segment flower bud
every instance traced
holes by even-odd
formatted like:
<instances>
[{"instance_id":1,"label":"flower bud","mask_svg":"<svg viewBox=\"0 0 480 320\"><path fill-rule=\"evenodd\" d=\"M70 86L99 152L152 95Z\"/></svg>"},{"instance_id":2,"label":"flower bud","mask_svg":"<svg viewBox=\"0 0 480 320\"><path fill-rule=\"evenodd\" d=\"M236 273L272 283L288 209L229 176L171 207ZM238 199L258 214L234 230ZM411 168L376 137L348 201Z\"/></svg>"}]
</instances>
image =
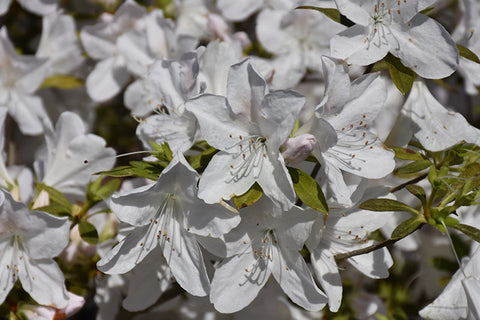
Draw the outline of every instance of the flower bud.
<instances>
[{"instance_id":1,"label":"flower bud","mask_svg":"<svg viewBox=\"0 0 480 320\"><path fill-rule=\"evenodd\" d=\"M303 134L297 137L289 138L281 147L282 151L282 155L288 162L293 164L303 162L301 161L305 160L312 151L316 143L316 140L314 136L310 134Z\"/></svg>"}]
</instances>

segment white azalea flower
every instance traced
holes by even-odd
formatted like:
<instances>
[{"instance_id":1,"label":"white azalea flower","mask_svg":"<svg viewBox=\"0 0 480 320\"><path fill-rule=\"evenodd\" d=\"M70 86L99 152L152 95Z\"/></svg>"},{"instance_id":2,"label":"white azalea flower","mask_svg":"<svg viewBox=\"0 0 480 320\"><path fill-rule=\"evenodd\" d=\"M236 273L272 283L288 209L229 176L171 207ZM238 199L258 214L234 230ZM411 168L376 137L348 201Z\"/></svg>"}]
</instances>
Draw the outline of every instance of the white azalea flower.
<instances>
[{"instance_id":1,"label":"white azalea flower","mask_svg":"<svg viewBox=\"0 0 480 320\"><path fill-rule=\"evenodd\" d=\"M445 320L465 319L470 320L478 319L479 313L478 303L480 295L480 249L477 249L470 258L463 258L461 267L453 276L448 284L438 298L424 308L419 312L420 316L426 319Z\"/></svg>"},{"instance_id":2,"label":"white azalea flower","mask_svg":"<svg viewBox=\"0 0 480 320\"><path fill-rule=\"evenodd\" d=\"M324 69L326 84L324 99L316 108L313 116L300 128L295 132L295 136L310 133L316 138L316 144L312 152L322 165L322 170L328 178L328 187L336 203L348 206L352 205L350 198L351 192L345 183L342 170L361 177L372 179L381 178L392 172L395 166L393 151L386 150L374 131L370 127L385 103L386 95L385 80L377 74L368 75L358 78L351 83L345 65L329 58L323 56Z\"/></svg>"},{"instance_id":3,"label":"white azalea flower","mask_svg":"<svg viewBox=\"0 0 480 320\"><path fill-rule=\"evenodd\" d=\"M0 31L0 107L7 108L10 115L16 122L22 132L27 135L37 135L43 133L42 118L48 118L41 99L34 94L48 74L49 66L48 60L26 55L18 55L8 37L6 27L3 27Z\"/></svg>"},{"instance_id":4,"label":"white azalea flower","mask_svg":"<svg viewBox=\"0 0 480 320\"><path fill-rule=\"evenodd\" d=\"M186 108L195 115L199 123L202 134L208 143L221 151L213 157L203 174L199 187L199 197L203 199L208 203L213 203L245 193L256 181L262 188L264 193L278 205L284 209L290 208L293 204L295 196L291 179L278 148L286 141L305 102L304 97L294 91L276 91L269 93L265 81L254 69L247 59L238 64L231 67L227 84L227 98L219 96L206 94L191 100L187 103Z\"/></svg>"},{"instance_id":5,"label":"white azalea flower","mask_svg":"<svg viewBox=\"0 0 480 320\"><path fill-rule=\"evenodd\" d=\"M58 6L57 0L18 0L21 6L33 13L44 16L55 12ZM12 0L0 0L0 16L7 12Z\"/></svg>"},{"instance_id":6,"label":"white azalea flower","mask_svg":"<svg viewBox=\"0 0 480 320\"><path fill-rule=\"evenodd\" d=\"M436 152L447 149L463 141L470 143L478 143L480 136L478 129L470 125L467 121L460 113L446 109L443 105L434 98L423 81L416 80L402 109L391 135L394 140L393 135L398 135L398 144L406 144L411 138L413 134L418 141L428 150Z\"/></svg>"},{"instance_id":7,"label":"white azalea flower","mask_svg":"<svg viewBox=\"0 0 480 320\"><path fill-rule=\"evenodd\" d=\"M210 285L200 249L195 236L218 237L229 231L240 222L240 217L236 214L230 212L218 204L214 205L208 205L196 197L196 189L198 174L191 168L182 155L177 155L163 172L156 183L135 189L120 196L114 196L110 202L110 207L120 220L134 226L133 231L99 261L97 265L100 270L106 273L113 274L125 273L131 270L139 264L150 254L157 250L161 251L174 277L181 287L193 295L204 296L208 294ZM158 269L160 261L150 267Z\"/></svg>"},{"instance_id":8,"label":"white azalea flower","mask_svg":"<svg viewBox=\"0 0 480 320\"><path fill-rule=\"evenodd\" d=\"M115 161L115 151L111 148L107 148L105 140L97 135L86 133L83 122L79 116L71 112L63 112L59 118L54 132L49 122L46 122L46 131L45 135L47 148L47 153L45 161L37 160L35 164L36 172L40 181L68 195L77 196L84 196L88 183L91 178L93 173L105 170L109 170L113 165Z\"/></svg>"},{"instance_id":9,"label":"white azalea flower","mask_svg":"<svg viewBox=\"0 0 480 320\"><path fill-rule=\"evenodd\" d=\"M402 63L424 78L443 78L448 76L456 70L459 61L456 45L444 27L434 20L424 15L417 13L432 4L436 0L410 0L406 1L388 0L384 1L370 0L335 0L339 11L356 24L331 39L331 53L333 57L344 59L349 63L364 65L368 65L384 58L388 52L401 59Z\"/></svg>"},{"instance_id":10,"label":"white azalea flower","mask_svg":"<svg viewBox=\"0 0 480 320\"><path fill-rule=\"evenodd\" d=\"M95 25L83 27L80 35L83 45L88 54L96 60L100 60L87 78L86 83L87 90L92 99L99 102L107 100L119 93L127 83L131 75L139 77L144 75L154 60L164 57L169 58L179 57L183 52L193 49L197 43L196 39L187 35L177 36L175 32L173 22L164 18L161 10L154 10L147 14L147 10L132 0L126 0L112 17L106 17L104 22L100 22Z\"/></svg>"},{"instance_id":11,"label":"white azalea flower","mask_svg":"<svg viewBox=\"0 0 480 320\"><path fill-rule=\"evenodd\" d=\"M334 257L337 254L344 253L371 246L375 241L367 239L370 233L383 227L391 217L391 214L385 212L381 213L363 210L359 210L357 205L346 210L331 208L327 218L319 217L312 228L312 233L306 244L311 252L311 260L316 276L327 295L329 307L332 312L337 312L340 306L342 297L342 283L338 267ZM392 258L386 247L369 253L348 258L347 261L362 273L371 278L386 278L389 274L388 270L393 264ZM367 199L376 198L385 193L385 188L369 188L358 203L362 202Z\"/></svg>"},{"instance_id":12,"label":"white azalea flower","mask_svg":"<svg viewBox=\"0 0 480 320\"><path fill-rule=\"evenodd\" d=\"M31 211L22 203L14 201L12 197L7 191L0 188L0 302L3 302L16 281L20 280L22 286L31 296L36 301L40 304L52 306L56 308L66 308L69 298L64 283L64 275L53 258L59 255L68 243L70 223L67 218L59 218L40 211Z\"/></svg>"},{"instance_id":13,"label":"white azalea flower","mask_svg":"<svg viewBox=\"0 0 480 320\"><path fill-rule=\"evenodd\" d=\"M50 63L50 74L69 74L77 69L84 63L85 59L82 54L82 50L76 34L75 22L72 16L58 13L54 13L43 18L42 23L42 33L39 45L36 52L36 57L49 59Z\"/></svg>"},{"instance_id":14,"label":"white azalea flower","mask_svg":"<svg viewBox=\"0 0 480 320\"><path fill-rule=\"evenodd\" d=\"M265 49L276 55L272 62L275 72L272 79L272 88L279 89L287 88L295 86L303 77L307 70L316 71L322 71L322 62L319 56L330 54L330 39L336 34L344 30L346 28L340 24L334 22L324 15L312 10L277 10L265 9L257 17L256 33L259 41Z\"/></svg>"},{"instance_id":15,"label":"white azalea flower","mask_svg":"<svg viewBox=\"0 0 480 320\"><path fill-rule=\"evenodd\" d=\"M312 311L322 310L328 300L325 295L316 285L306 263L299 252L302 248L310 232L311 227L318 213L311 211L305 211L299 207L294 206L288 211L282 211L269 200L264 197L256 203L242 210L242 221L239 226L224 236L226 246L225 259L216 269L212 280L210 298L216 309L224 313L231 313L241 310L253 301L272 274L284 292L293 302L307 310Z\"/></svg>"}]
</instances>

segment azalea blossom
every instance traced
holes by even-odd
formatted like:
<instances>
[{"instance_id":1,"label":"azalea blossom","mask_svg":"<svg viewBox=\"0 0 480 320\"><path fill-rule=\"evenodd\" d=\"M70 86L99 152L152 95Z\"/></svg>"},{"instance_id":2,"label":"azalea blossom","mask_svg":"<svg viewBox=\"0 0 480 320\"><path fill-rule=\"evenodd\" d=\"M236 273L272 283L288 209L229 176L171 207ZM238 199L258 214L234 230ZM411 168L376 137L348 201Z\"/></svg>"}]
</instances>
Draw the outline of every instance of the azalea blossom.
<instances>
[{"instance_id":1,"label":"azalea blossom","mask_svg":"<svg viewBox=\"0 0 480 320\"><path fill-rule=\"evenodd\" d=\"M444 320L463 319L473 320L478 318L479 314L478 302L480 283L480 249L478 249L469 257L463 258L461 267L453 276L444 290L432 303L428 305L419 312L420 316L426 319Z\"/></svg>"},{"instance_id":2,"label":"azalea blossom","mask_svg":"<svg viewBox=\"0 0 480 320\"><path fill-rule=\"evenodd\" d=\"M414 0L402 1L390 0L386 1L368 0L334 0L341 13L356 24L331 39L331 55L337 58L344 59L349 63L364 65L368 65L384 58L388 52L401 59L402 63L424 78L436 79L447 77L456 70L459 60L457 46L444 27L436 21L418 12L432 4L436 0Z\"/></svg>"},{"instance_id":3,"label":"azalea blossom","mask_svg":"<svg viewBox=\"0 0 480 320\"><path fill-rule=\"evenodd\" d=\"M228 77L227 88L227 98L220 96L206 94L187 102L186 109L194 114L199 123L202 134L208 143L221 151L213 157L203 174L199 186L199 197L210 203L219 202L223 199L229 199L236 195L244 194L256 181L262 188L264 193L278 205L284 209L292 207L294 200L293 185L285 165L284 160L279 151L279 147L286 141L305 102L304 97L294 91L276 91L269 93L265 81L255 70L248 59L240 63L232 66Z\"/></svg>"},{"instance_id":4,"label":"azalea blossom","mask_svg":"<svg viewBox=\"0 0 480 320\"><path fill-rule=\"evenodd\" d=\"M47 59L41 59L34 56L26 55L18 55L13 45L8 37L6 27L0 28L0 68L2 71L0 74L0 108L8 108L8 112L12 118L14 118L20 129L25 135L37 135L43 133L42 119L48 117L41 99L35 95L35 91L39 88L44 79L48 76L49 68L49 63Z\"/></svg>"},{"instance_id":5,"label":"azalea blossom","mask_svg":"<svg viewBox=\"0 0 480 320\"><path fill-rule=\"evenodd\" d=\"M418 80L413 83L412 88L393 129L391 135L397 135L398 137L391 137L400 145L407 144L413 135L427 150L434 151L441 151L449 148L463 141L470 143L478 143L480 136L480 131L468 123L464 117L460 113L448 110L432 95L423 81Z\"/></svg>"},{"instance_id":6,"label":"azalea blossom","mask_svg":"<svg viewBox=\"0 0 480 320\"><path fill-rule=\"evenodd\" d=\"M216 269L213 277L210 298L216 309L223 313L231 313L241 310L252 302L272 275L285 293L292 301L305 309L311 311L321 310L327 302L326 296L316 285L306 263L299 252L302 248L310 232L313 222L319 213L304 210L296 206L287 211L282 211L267 198L263 197L257 203L242 210L242 220L239 226L224 236L226 251L222 254L226 257Z\"/></svg>"},{"instance_id":7,"label":"azalea blossom","mask_svg":"<svg viewBox=\"0 0 480 320\"><path fill-rule=\"evenodd\" d=\"M57 0L18 0L21 6L33 13L44 16L55 12L58 5ZM12 0L0 0L0 15L5 14L8 10Z\"/></svg>"},{"instance_id":8,"label":"azalea blossom","mask_svg":"<svg viewBox=\"0 0 480 320\"><path fill-rule=\"evenodd\" d=\"M0 303L4 301L17 280L21 282L23 289L29 293L34 300L43 305L52 306L56 308L63 308L67 306L69 298L65 287L63 274L53 258L59 255L68 244L70 223L67 217L61 218L39 211L31 211L22 203L15 201L7 191L0 189Z\"/></svg>"},{"instance_id":9,"label":"azalea blossom","mask_svg":"<svg viewBox=\"0 0 480 320\"><path fill-rule=\"evenodd\" d=\"M382 142L371 128L373 122L384 105L386 97L386 90L384 80L377 73L363 76L351 82L345 64L327 57L323 57L326 85L324 98L316 108L313 115L293 135L298 136L309 133L313 135L316 141L312 154L317 158L321 165L321 169L328 179L327 184L334 201L338 204L348 206L352 205L350 198L351 193L344 180L342 171L366 178L375 179L383 177L392 172L394 168L393 152L385 149Z\"/></svg>"},{"instance_id":10,"label":"azalea blossom","mask_svg":"<svg viewBox=\"0 0 480 320\"><path fill-rule=\"evenodd\" d=\"M161 251L174 277L181 287L193 295L204 296L208 294L210 286L208 277L205 268L202 254L195 235L199 235L207 237L219 237L240 223L240 217L218 204L208 205L196 197L196 188L198 175L180 154L176 156L164 170L156 183L135 189L122 195L113 197L110 202L110 207L120 220L133 226L133 230L105 256L96 264L101 271L110 274L120 274L128 272L134 268L155 251ZM160 268L162 264L159 262L145 266L155 269Z\"/></svg>"},{"instance_id":11,"label":"azalea blossom","mask_svg":"<svg viewBox=\"0 0 480 320\"><path fill-rule=\"evenodd\" d=\"M70 112L63 112L59 118L54 131L50 122L45 122L45 134L47 151L42 160L37 160L35 164L36 172L40 181L49 186L53 187L62 192L72 196L79 196L83 195L92 176L92 174L103 170L109 170L113 165L115 161L115 151L111 148L107 148L105 140L97 135L86 133L83 122L77 114Z\"/></svg>"}]
</instances>

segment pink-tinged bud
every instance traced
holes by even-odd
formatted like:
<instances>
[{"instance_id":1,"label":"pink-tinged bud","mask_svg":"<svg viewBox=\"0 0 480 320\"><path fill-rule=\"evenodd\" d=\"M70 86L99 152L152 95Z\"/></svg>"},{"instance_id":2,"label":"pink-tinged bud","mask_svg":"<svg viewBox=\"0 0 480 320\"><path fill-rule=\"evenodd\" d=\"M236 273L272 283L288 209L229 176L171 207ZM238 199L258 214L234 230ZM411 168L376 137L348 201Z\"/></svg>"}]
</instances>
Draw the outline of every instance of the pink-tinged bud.
<instances>
[{"instance_id":1,"label":"pink-tinged bud","mask_svg":"<svg viewBox=\"0 0 480 320\"><path fill-rule=\"evenodd\" d=\"M234 33L232 37L235 40L241 45L242 49L244 49L251 45L251 41L249 38L247 33L240 31L235 33Z\"/></svg>"},{"instance_id":2,"label":"pink-tinged bud","mask_svg":"<svg viewBox=\"0 0 480 320\"><path fill-rule=\"evenodd\" d=\"M216 38L221 38L219 39L225 40L229 38L230 34L230 29L226 22L224 21L222 17L216 14L208 14L208 30L211 35Z\"/></svg>"},{"instance_id":3,"label":"pink-tinged bud","mask_svg":"<svg viewBox=\"0 0 480 320\"><path fill-rule=\"evenodd\" d=\"M304 134L293 138L289 138L281 147L283 150L282 155L288 162L293 164L301 162L307 158L312 151L316 143L316 140L314 136L310 134Z\"/></svg>"},{"instance_id":4,"label":"pink-tinged bud","mask_svg":"<svg viewBox=\"0 0 480 320\"><path fill-rule=\"evenodd\" d=\"M59 311L65 314L66 318L74 315L75 314L84 306L85 302L85 298L81 296L75 294L71 292L68 292L69 299L66 307L60 310Z\"/></svg>"},{"instance_id":5,"label":"pink-tinged bud","mask_svg":"<svg viewBox=\"0 0 480 320\"><path fill-rule=\"evenodd\" d=\"M103 23L111 23L113 21L114 17L115 16L109 13L105 12L101 14L99 18L99 21Z\"/></svg>"}]
</instances>

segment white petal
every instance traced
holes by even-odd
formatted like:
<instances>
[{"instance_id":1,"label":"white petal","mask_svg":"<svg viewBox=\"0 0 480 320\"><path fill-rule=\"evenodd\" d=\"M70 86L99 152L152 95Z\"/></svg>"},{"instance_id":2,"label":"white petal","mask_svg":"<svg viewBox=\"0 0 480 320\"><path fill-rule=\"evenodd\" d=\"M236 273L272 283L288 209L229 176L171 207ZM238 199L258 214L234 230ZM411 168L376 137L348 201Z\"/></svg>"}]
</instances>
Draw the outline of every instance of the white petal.
<instances>
[{"instance_id":1,"label":"white petal","mask_svg":"<svg viewBox=\"0 0 480 320\"><path fill-rule=\"evenodd\" d=\"M478 303L480 296L480 279L476 278L468 278L462 280L462 284L464 288L466 294L468 305L468 311L467 320L471 320L480 319L480 307Z\"/></svg>"},{"instance_id":2,"label":"white petal","mask_svg":"<svg viewBox=\"0 0 480 320\"><path fill-rule=\"evenodd\" d=\"M360 25L355 25L331 38L331 55L336 58L343 59L350 63L361 65L368 65L380 60L388 54L389 47L380 36L380 32L376 32L373 39L368 40L369 32L368 28Z\"/></svg>"},{"instance_id":3,"label":"white petal","mask_svg":"<svg viewBox=\"0 0 480 320\"><path fill-rule=\"evenodd\" d=\"M338 10L344 15L354 22L361 25L365 26L369 24L371 16L374 12L374 8L377 3L376 1L368 0L335 0Z\"/></svg>"},{"instance_id":4,"label":"white petal","mask_svg":"<svg viewBox=\"0 0 480 320\"><path fill-rule=\"evenodd\" d=\"M278 206L284 210L290 209L293 205L295 200L295 194L292 181L289 173L286 167L282 156L278 153L272 153L268 152L267 156L262 159L260 173L258 179L256 179L258 183L262 188L263 192Z\"/></svg>"},{"instance_id":5,"label":"white petal","mask_svg":"<svg viewBox=\"0 0 480 320\"><path fill-rule=\"evenodd\" d=\"M216 3L218 8L224 17L232 21L240 21L245 19L260 8L263 4L263 0L252 0L236 1L224 0L220 0Z\"/></svg>"},{"instance_id":6,"label":"white petal","mask_svg":"<svg viewBox=\"0 0 480 320\"><path fill-rule=\"evenodd\" d=\"M97 262L97 268L101 271L108 274L123 274L133 269L137 265L142 262L147 255L154 250L158 243L157 239L154 237L147 242L149 225L142 227L137 227L132 231L118 244L105 255L101 260Z\"/></svg>"},{"instance_id":7,"label":"white petal","mask_svg":"<svg viewBox=\"0 0 480 320\"><path fill-rule=\"evenodd\" d=\"M405 116L411 118L415 124L414 133L415 136L425 148L431 151L440 151L449 148L463 140L467 142L473 143L477 140L478 134L477 130L470 125L460 113L449 111L436 100L422 81L416 81L413 86L409 96L401 112Z\"/></svg>"},{"instance_id":8,"label":"white petal","mask_svg":"<svg viewBox=\"0 0 480 320\"><path fill-rule=\"evenodd\" d=\"M47 15L53 13L57 8L57 0L18 0L18 1L23 7L32 12L41 15Z\"/></svg>"},{"instance_id":9,"label":"white petal","mask_svg":"<svg viewBox=\"0 0 480 320\"><path fill-rule=\"evenodd\" d=\"M11 3L11 0L0 0L0 15L1 15L5 14L8 10Z\"/></svg>"},{"instance_id":10,"label":"white petal","mask_svg":"<svg viewBox=\"0 0 480 320\"><path fill-rule=\"evenodd\" d=\"M57 217L41 211L29 211L29 221L32 225L29 231L22 239L22 243L28 251L30 257L34 259L52 258L60 254L63 249L67 246L69 239L70 226L71 224L67 217Z\"/></svg>"},{"instance_id":11,"label":"white petal","mask_svg":"<svg viewBox=\"0 0 480 320\"><path fill-rule=\"evenodd\" d=\"M326 249L318 248L311 254L312 265L316 276L327 296L330 311L337 312L341 304L343 287L337 264L331 252Z\"/></svg>"},{"instance_id":12,"label":"white petal","mask_svg":"<svg viewBox=\"0 0 480 320\"><path fill-rule=\"evenodd\" d=\"M43 133L42 118L48 117L43 105L42 100L38 97L29 95L19 92L11 92L11 99L8 104L9 113L18 125L23 134L30 135L37 135Z\"/></svg>"},{"instance_id":13,"label":"white petal","mask_svg":"<svg viewBox=\"0 0 480 320\"><path fill-rule=\"evenodd\" d=\"M246 307L253 301L267 281L271 273L264 259L257 259L251 251L238 256L234 256L223 261L217 268L213 277L211 285L210 300L214 305L216 310L223 313L231 313L236 312Z\"/></svg>"},{"instance_id":14,"label":"white petal","mask_svg":"<svg viewBox=\"0 0 480 320\"><path fill-rule=\"evenodd\" d=\"M382 248L369 253L357 256L352 257L347 260L358 270L369 277L375 279L382 278L386 278L390 275L388 269L393 265L393 261L391 256L389 252L386 248Z\"/></svg>"},{"instance_id":15,"label":"white petal","mask_svg":"<svg viewBox=\"0 0 480 320\"><path fill-rule=\"evenodd\" d=\"M403 64L410 68L422 77L432 79L445 78L455 71L459 62L458 51L454 42L443 26L436 21L428 17L418 13L408 24L398 25L392 25L390 29L392 33L390 41L390 50L392 54L400 58Z\"/></svg>"},{"instance_id":16,"label":"white petal","mask_svg":"<svg viewBox=\"0 0 480 320\"><path fill-rule=\"evenodd\" d=\"M224 97L206 94L190 100L185 105L186 109L194 114L199 123L202 134L206 141L215 148L222 150L230 149L233 144L238 141L239 136L248 137L249 135L246 124L235 118L230 109L230 107L227 101Z\"/></svg>"},{"instance_id":17,"label":"white petal","mask_svg":"<svg viewBox=\"0 0 480 320\"><path fill-rule=\"evenodd\" d=\"M164 260L161 250L157 249L152 252L144 259L144 261L133 269L129 280L127 294L126 298L123 300L122 305L127 311L134 312L144 310L154 304L165 291L171 282L169 269Z\"/></svg>"},{"instance_id":18,"label":"white petal","mask_svg":"<svg viewBox=\"0 0 480 320\"><path fill-rule=\"evenodd\" d=\"M170 230L170 240L163 242L163 253L172 273L179 285L189 293L196 296L206 296L210 290L210 282L206 271L202 254L199 246L193 234L188 233L177 221L171 221L173 230Z\"/></svg>"},{"instance_id":19,"label":"white petal","mask_svg":"<svg viewBox=\"0 0 480 320\"><path fill-rule=\"evenodd\" d=\"M0 240L0 252L3 252L0 256L0 303L3 303L11 289L16 282L17 278L14 278L12 272L16 273L15 272L12 264L14 252L14 248L10 245L10 238Z\"/></svg>"},{"instance_id":20,"label":"white petal","mask_svg":"<svg viewBox=\"0 0 480 320\"><path fill-rule=\"evenodd\" d=\"M92 100L99 102L105 101L113 97L120 92L127 82L129 77L126 67L125 67L123 59L113 56L97 63L97 64L93 70L88 76L86 80L86 85L87 91Z\"/></svg>"},{"instance_id":21,"label":"white petal","mask_svg":"<svg viewBox=\"0 0 480 320\"><path fill-rule=\"evenodd\" d=\"M240 215L230 210L219 204L207 204L202 200L198 199L193 203L187 218L186 224L192 233L203 236L218 237L227 233L234 228L240 223Z\"/></svg>"},{"instance_id":22,"label":"white petal","mask_svg":"<svg viewBox=\"0 0 480 320\"><path fill-rule=\"evenodd\" d=\"M255 182L255 177L253 172L251 172L234 181L230 172L232 170L230 166L239 167L245 162L241 157L233 158L233 156L223 151L219 151L212 159L203 173L199 185L198 197L209 203L216 203L223 199L228 200L237 195L241 195L247 191ZM273 167L267 167L265 171L269 172L273 171ZM273 179L273 177L268 177L268 179Z\"/></svg>"},{"instance_id":23,"label":"white petal","mask_svg":"<svg viewBox=\"0 0 480 320\"><path fill-rule=\"evenodd\" d=\"M293 252L287 249L283 250L281 241L278 246L272 245L272 261L269 265L274 277L288 297L295 303L309 311L317 311L322 309L328 301L327 296L319 289L315 283L308 267L298 251Z\"/></svg>"},{"instance_id":24,"label":"white petal","mask_svg":"<svg viewBox=\"0 0 480 320\"><path fill-rule=\"evenodd\" d=\"M31 260L26 255L23 259L19 260L19 278L22 284L22 286L32 297L36 301L40 304L49 305L60 309L66 307L68 303L68 296L64 281L64 277L63 273L55 262L51 259Z\"/></svg>"}]
</instances>

